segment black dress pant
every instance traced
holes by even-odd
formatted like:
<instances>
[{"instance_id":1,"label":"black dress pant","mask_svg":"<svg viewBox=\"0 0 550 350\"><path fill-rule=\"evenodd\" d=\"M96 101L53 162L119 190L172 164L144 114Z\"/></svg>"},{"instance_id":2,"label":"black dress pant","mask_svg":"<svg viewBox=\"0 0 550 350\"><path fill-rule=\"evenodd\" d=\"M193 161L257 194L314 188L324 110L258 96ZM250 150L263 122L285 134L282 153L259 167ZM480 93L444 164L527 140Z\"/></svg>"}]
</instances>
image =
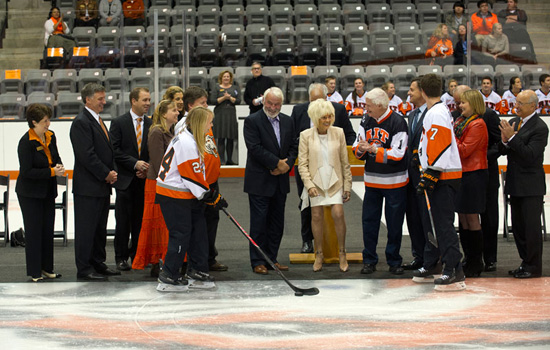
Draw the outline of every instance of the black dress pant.
<instances>
[{"instance_id":1,"label":"black dress pant","mask_svg":"<svg viewBox=\"0 0 550 350\"><path fill-rule=\"evenodd\" d=\"M416 194L416 188L419 182L419 171L416 169L409 169L409 182L407 186L406 220L411 242L411 247L413 259L422 263L424 259L424 250L426 242L422 221L422 206L425 206L425 201L421 199L419 195Z\"/></svg>"},{"instance_id":2,"label":"black dress pant","mask_svg":"<svg viewBox=\"0 0 550 350\"><path fill-rule=\"evenodd\" d=\"M204 214L206 222L206 227L208 239L208 265L210 266L216 263L216 258L218 254L215 244L216 240L218 225L220 217L218 209L214 209L212 206L206 205ZM215 183L209 185L209 188L219 190L219 189L217 180Z\"/></svg>"},{"instance_id":3,"label":"black dress pant","mask_svg":"<svg viewBox=\"0 0 550 350\"><path fill-rule=\"evenodd\" d=\"M87 275L95 271L100 272L104 271L107 267L105 263L106 257L106 235L110 201L110 196L98 197L94 197L74 194L74 210L75 216L74 220L75 228L75 260L77 268L77 276L82 277Z\"/></svg>"},{"instance_id":4,"label":"black dress pant","mask_svg":"<svg viewBox=\"0 0 550 350\"><path fill-rule=\"evenodd\" d=\"M41 277L41 271L53 272L54 258L53 240L54 232L55 208L55 198L53 193L48 193L46 198L34 198L18 195L18 198L22 213L25 231L26 244L25 248L26 258L27 275L36 278Z\"/></svg>"},{"instance_id":5,"label":"black dress pant","mask_svg":"<svg viewBox=\"0 0 550 350\"><path fill-rule=\"evenodd\" d=\"M481 215L481 225L483 233L483 259L486 265L497 262L498 229L499 221L498 193L499 187L499 181L498 164L490 164L488 171L488 184L486 194L486 209Z\"/></svg>"},{"instance_id":6,"label":"black dress pant","mask_svg":"<svg viewBox=\"0 0 550 350\"><path fill-rule=\"evenodd\" d=\"M301 198L299 202L299 207L301 218L301 231L302 241L304 242L313 240L313 235L311 225L311 207L309 206L302 210L301 209L302 203ZM298 195L300 199L304 188L304 185L299 173L297 164L294 169L295 169L295 178L297 186Z\"/></svg>"},{"instance_id":7,"label":"black dress pant","mask_svg":"<svg viewBox=\"0 0 550 350\"><path fill-rule=\"evenodd\" d=\"M262 196L249 194L250 216L250 236L264 252L270 260L276 263L278 252L282 238L284 229L285 206L287 194L278 190L273 196ZM252 268L259 265L267 265L267 261L263 257L251 243L249 247Z\"/></svg>"},{"instance_id":8,"label":"black dress pant","mask_svg":"<svg viewBox=\"0 0 550 350\"><path fill-rule=\"evenodd\" d=\"M133 261L135 256L142 222L144 206L144 192L145 180L134 177L127 190L116 190L115 215L116 222L114 243L115 253L115 261L127 260L131 257Z\"/></svg>"},{"instance_id":9,"label":"black dress pant","mask_svg":"<svg viewBox=\"0 0 550 350\"><path fill-rule=\"evenodd\" d=\"M522 262L521 266L527 271L533 274L542 274L542 257L543 243L541 223L541 218L543 207L543 196L534 196L524 197L510 196L512 228L516 245Z\"/></svg>"}]
</instances>

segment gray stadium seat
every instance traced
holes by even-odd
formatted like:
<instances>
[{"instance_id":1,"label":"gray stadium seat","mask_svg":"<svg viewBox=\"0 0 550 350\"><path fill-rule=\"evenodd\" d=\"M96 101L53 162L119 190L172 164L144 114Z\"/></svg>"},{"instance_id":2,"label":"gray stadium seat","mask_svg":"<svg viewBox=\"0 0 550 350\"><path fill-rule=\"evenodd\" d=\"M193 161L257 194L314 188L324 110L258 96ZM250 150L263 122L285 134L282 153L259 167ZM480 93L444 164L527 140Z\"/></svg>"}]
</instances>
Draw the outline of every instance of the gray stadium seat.
<instances>
[{"instance_id":1,"label":"gray stadium seat","mask_svg":"<svg viewBox=\"0 0 550 350\"><path fill-rule=\"evenodd\" d=\"M270 43L270 27L266 24L249 24L246 29L247 46L247 50L248 60L247 65L250 65L252 61L258 61L264 63L269 53Z\"/></svg>"},{"instance_id":2,"label":"gray stadium seat","mask_svg":"<svg viewBox=\"0 0 550 350\"><path fill-rule=\"evenodd\" d=\"M129 74L128 69L124 68L122 71L120 68L111 68L104 71L104 85L107 92L116 91L128 91L129 85Z\"/></svg>"},{"instance_id":3,"label":"gray stadium seat","mask_svg":"<svg viewBox=\"0 0 550 350\"><path fill-rule=\"evenodd\" d=\"M274 65L284 65L288 66L294 64L296 41L294 27L290 24L275 24L271 26L271 40L273 45L272 52L272 60Z\"/></svg>"},{"instance_id":4,"label":"gray stadium seat","mask_svg":"<svg viewBox=\"0 0 550 350\"><path fill-rule=\"evenodd\" d=\"M468 85L468 71L465 65L445 65L443 68L443 75L445 79L445 86L447 86L450 79L455 79L459 85Z\"/></svg>"},{"instance_id":5,"label":"gray stadium seat","mask_svg":"<svg viewBox=\"0 0 550 350\"><path fill-rule=\"evenodd\" d=\"M334 65L330 65L332 66L316 66L314 67L313 76L313 82L325 84L325 78L328 76L335 76L336 78L336 90L339 90L340 78L339 79L340 73L339 75L338 67Z\"/></svg>"},{"instance_id":6,"label":"gray stadium seat","mask_svg":"<svg viewBox=\"0 0 550 350\"><path fill-rule=\"evenodd\" d=\"M84 85L88 84L89 83L97 83L103 85L103 70L98 68L82 68L78 73L78 89L80 92Z\"/></svg>"},{"instance_id":7,"label":"gray stadium seat","mask_svg":"<svg viewBox=\"0 0 550 350\"><path fill-rule=\"evenodd\" d=\"M395 25L405 22L406 23L416 22L416 9L414 4L410 3L394 3L392 5L393 21Z\"/></svg>"},{"instance_id":8,"label":"gray stadium seat","mask_svg":"<svg viewBox=\"0 0 550 350\"><path fill-rule=\"evenodd\" d=\"M347 52L345 46L345 38L343 26L339 23L325 23L321 25L321 36L320 36L323 54L326 54L327 50L327 46L330 40L330 62L334 64L339 65L345 64L347 57ZM328 63L328 56L327 61Z\"/></svg>"},{"instance_id":9,"label":"gray stadium seat","mask_svg":"<svg viewBox=\"0 0 550 350\"><path fill-rule=\"evenodd\" d=\"M419 26L415 23L409 22L407 23L399 23L395 25L395 35L396 43L399 47L404 44L419 44L423 41L419 32Z\"/></svg>"},{"instance_id":10,"label":"gray stadium seat","mask_svg":"<svg viewBox=\"0 0 550 350\"><path fill-rule=\"evenodd\" d=\"M116 27L99 27L97 31L96 39L96 46L106 47L113 48L120 48L120 38L121 32L120 28Z\"/></svg>"},{"instance_id":11,"label":"gray stadium seat","mask_svg":"<svg viewBox=\"0 0 550 350\"><path fill-rule=\"evenodd\" d=\"M292 75L292 67L289 68L288 77L288 103L292 104L303 103L309 101L308 88L311 82L312 71L311 67L307 66L307 75Z\"/></svg>"},{"instance_id":12,"label":"gray stadium seat","mask_svg":"<svg viewBox=\"0 0 550 350\"><path fill-rule=\"evenodd\" d=\"M52 75L51 84L51 92L56 94L60 91L65 91L75 93L77 90L77 74L76 70L72 69L58 69L53 71Z\"/></svg>"},{"instance_id":13,"label":"gray stadium seat","mask_svg":"<svg viewBox=\"0 0 550 350\"><path fill-rule=\"evenodd\" d=\"M242 66L240 67L236 67L235 70L234 81L239 87L241 94L241 96L243 96L246 85L247 82L252 78L252 74L249 66ZM241 99L241 104L245 104L244 99Z\"/></svg>"},{"instance_id":14,"label":"gray stadium seat","mask_svg":"<svg viewBox=\"0 0 550 350\"><path fill-rule=\"evenodd\" d=\"M61 91L57 95L57 103L55 109L55 117L59 119L72 119L81 112L84 108L84 104L82 101L81 94L72 92Z\"/></svg>"},{"instance_id":15,"label":"gray stadium seat","mask_svg":"<svg viewBox=\"0 0 550 350\"><path fill-rule=\"evenodd\" d=\"M540 88L539 77L543 74L549 74L548 66L538 65L524 65L521 67L522 73L522 79L524 86L524 88L529 89L535 90Z\"/></svg>"},{"instance_id":16,"label":"gray stadium seat","mask_svg":"<svg viewBox=\"0 0 550 350\"><path fill-rule=\"evenodd\" d=\"M332 4L319 4L319 20L321 25L329 23L338 24L342 24L342 10L340 6L336 3Z\"/></svg>"},{"instance_id":17,"label":"gray stadium seat","mask_svg":"<svg viewBox=\"0 0 550 350\"><path fill-rule=\"evenodd\" d=\"M351 23L359 23L365 25L366 23L365 8L362 3L349 3L342 6L343 22L346 26Z\"/></svg>"},{"instance_id":18,"label":"gray stadium seat","mask_svg":"<svg viewBox=\"0 0 550 350\"><path fill-rule=\"evenodd\" d=\"M207 91L209 91L208 74L206 67L190 67L189 74L189 82L190 86L198 86L206 90ZM184 72L181 73L184 74Z\"/></svg>"},{"instance_id":19,"label":"gray stadium seat","mask_svg":"<svg viewBox=\"0 0 550 350\"><path fill-rule=\"evenodd\" d=\"M366 84L365 89L368 91L376 87L380 87L386 82L390 80L391 74L391 70L389 66L385 65L370 65L365 68L365 77L366 75L365 84Z\"/></svg>"},{"instance_id":20,"label":"gray stadium seat","mask_svg":"<svg viewBox=\"0 0 550 350\"><path fill-rule=\"evenodd\" d=\"M223 25L232 24L239 25L243 25L244 22L245 10L244 6L241 4L237 5L224 5L221 10L221 16Z\"/></svg>"},{"instance_id":21,"label":"gray stadium seat","mask_svg":"<svg viewBox=\"0 0 550 350\"><path fill-rule=\"evenodd\" d=\"M377 44L391 44L395 43L393 29L393 25L390 23L373 23L369 25L370 42L373 46Z\"/></svg>"},{"instance_id":22,"label":"gray stadium seat","mask_svg":"<svg viewBox=\"0 0 550 350\"><path fill-rule=\"evenodd\" d=\"M396 90L396 94L401 97L402 96L406 96L410 86L411 81L417 76L416 67L413 65L404 64L406 65L393 65L392 70L391 79L395 86Z\"/></svg>"},{"instance_id":23,"label":"gray stadium seat","mask_svg":"<svg viewBox=\"0 0 550 350\"><path fill-rule=\"evenodd\" d=\"M77 46L82 47L86 47L86 46L91 48L95 47L96 41L96 27L77 27L72 30L71 34L76 40Z\"/></svg>"},{"instance_id":24,"label":"gray stadium seat","mask_svg":"<svg viewBox=\"0 0 550 350\"><path fill-rule=\"evenodd\" d=\"M240 64L244 64L246 59L245 40L245 30L243 24L224 24L221 29L221 58L226 65L233 65L233 63Z\"/></svg>"},{"instance_id":25,"label":"gray stadium seat","mask_svg":"<svg viewBox=\"0 0 550 350\"><path fill-rule=\"evenodd\" d=\"M131 70L130 79L130 90L131 90L137 87L145 87L152 91L154 90L154 85L155 73L153 68L135 68Z\"/></svg>"},{"instance_id":26,"label":"gray stadium seat","mask_svg":"<svg viewBox=\"0 0 550 350\"><path fill-rule=\"evenodd\" d=\"M172 25L181 25L183 22L183 13L185 13L185 21L187 26L196 27L196 10L194 6L176 6L172 9L171 16Z\"/></svg>"},{"instance_id":27,"label":"gray stadium seat","mask_svg":"<svg viewBox=\"0 0 550 350\"><path fill-rule=\"evenodd\" d=\"M102 119L107 120L109 120L115 118L119 115L118 108L119 101L118 97L118 93L114 92L107 92L106 95L106 103L104 107L102 114L101 112Z\"/></svg>"},{"instance_id":28,"label":"gray stadium seat","mask_svg":"<svg viewBox=\"0 0 550 350\"><path fill-rule=\"evenodd\" d=\"M317 7L313 4L299 4L295 5L294 10L294 14L295 20L297 25L302 24L317 24L318 22Z\"/></svg>"},{"instance_id":29,"label":"gray stadium seat","mask_svg":"<svg viewBox=\"0 0 550 350\"><path fill-rule=\"evenodd\" d=\"M220 16L221 12L219 6L211 5L202 5L197 8L197 15L198 25L212 25L219 26Z\"/></svg>"},{"instance_id":30,"label":"gray stadium seat","mask_svg":"<svg viewBox=\"0 0 550 350\"><path fill-rule=\"evenodd\" d=\"M495 70L495 88L501 95L505 90L509 89L509 81L513 76L517 76L521 78L522 74L518 65L496 65Z\"/></svg>"},{"instance_id":31,"label":"gray stadium seat","mask_svg":"<svg viewBox=\"0 0 550 350\"><path fill-rule=\"evenodd\" d=\"M270 8L270 12L271 24L272 26L276 24L293 24L293 10L292 6L288 4L284 4L274 5L272 4Z\"/></svg>"},{"instance_id":32,"label":"gray stadium seat","mask_svg":"<svg viewBox=\"0 0 550 350\"><path fill-rule=\"evenodd\" d=\"M147 19L148 23L148 25L154 25L154 20L155 10L157 10L158 16L158 23L159 25L163 25L170 26L170 19L172 14L172 10L171 6L151 6L146 12Z\"/></svg>"},{"instance_id":33,"label":"gray stadium seat","mask_svg":"<svg viewBox=\"0 0 550 350\"><path fill-rule=\"evenodd\" d=\"M264 4L249 4L246 8L246 16L248 25L255 24L259 24L268 25L269 21L269 7Z\"/></svg>"},{"instance_id":34,"label":"gray stadium seat","mask_svg":"<svg viewBox=\"0 0 550 350\"><path fill-rule=\"evenodd\" d=\"M179 67L172 67L168 68L159 68L159 89L164 90L171 86L175 85L180 86L182 85L182 80Z\"/></svg>"},{"instance_id":35,"label":"gray stadium seat","mask_svg":"<svg viewBox=\"0 0 550 350\"><path fill-rule=\"evenodd\" d=\"M24 94L12 93L2 93L0 96L0 118L5 119L24 119L24 113L26 102L26 97Z\"/></svg>"},{"instance_id":36,"label":"gray stadium seat","mask_svg":"<svg viewBox=\"0 0 550 350\"><path fill-rule=\"evenodd\" d=\"M262 75L268 76L272 78L276 86L282 90L285 97L285 102L286 104L287 86L287 73L285 67L281 66L267 66L263 68Z\"/></svg>"},{"instance_id":37,"label":"gray stadium seat","mask_svg":"<svg viewBox=\"0 0 550 350\"><path fill-rule=\"evenodd\" d=\"M442 77L443 72L442 71L442 67L438 65L418 65L417 70L418 76L420 76L433 73L438 75Z\"/></svg>"},{"instance_id":38,"label":"gray stadium seat","mask_svg":"<svg viewBox=\"0 0 550 350\"><path fill-rule=\"evenodd\" d=\"M316 65L320 64L322 53L320 48L319 27L315 24L307 24L303 23L296 26L296 45L298 64L301 65Z\"/></svg>"},{"instance_id":39,"label":"gray stadium seat","mask_svg":"<svg viewBox=\"0 0 550 350\"><path fill-rule=\"evenodd\" d=\"M391 15L391 8L389 4L385 3L368 3L366 6L367 20L370 25L375 22L390 23Z\"/></svg>"},{"instance_id":40,"label":"gray stadium seat","mask_svg":"<svg viewBox=\"0 0 550 350\"><path fill-rule=\"evenodd\" d=\"M25 90L27 95L34 92L39 91L47 93L50 92L51 72L48 70L40 70L32 69L27 71L25 83Z\"/></svg>"},{"instance_id":41,"label":"gray stadium seat","mask_svg":"<svg viewBox=\"0 0 550 350\"><path fill-rule=\"evenodd\" d=\"M218 64L220 51L219 49L220 39L220 34L218 25L203 24L198 26L196 30L196 45L197 43L196 54L197 64L203 66L214 66Z\"/></svg>"},{"instance_id":42,"label":"gray stadium seat","mask_svg":"<svg viewBox=\"0 0 550 350\"><path fill-rule=\"evenodd\" d=\"M0 94L11 93L15 93L22 94L24 91L23 73L19 69L19 78L13 77L6 78L6 71L2 69L0 79Z\"/></svg>"},{"instance_id":43,"label":"gray stadium seat","mask_svg":"<svg viewBox=\"0 0 550 350\"><path fill-rule=\"evenodd\" d=\"M472 88L476 89L480 89L481 87L483 77L488 76L492 78L494 81L494 70L493 66L489 65L471 65L470 70L471 68L472 79L471 84Z\"/></svg>"},{"instance_id":44,"label":"gray stadium seat","mask_svg":"<svg viewBox=\"0 0 550 350\"><path fill-rule=\"evenodd\" d=\"M418 21L420 23L430 22L441 23L441 6L437 3L417 3Z\"/></svg>"}]
</instances>

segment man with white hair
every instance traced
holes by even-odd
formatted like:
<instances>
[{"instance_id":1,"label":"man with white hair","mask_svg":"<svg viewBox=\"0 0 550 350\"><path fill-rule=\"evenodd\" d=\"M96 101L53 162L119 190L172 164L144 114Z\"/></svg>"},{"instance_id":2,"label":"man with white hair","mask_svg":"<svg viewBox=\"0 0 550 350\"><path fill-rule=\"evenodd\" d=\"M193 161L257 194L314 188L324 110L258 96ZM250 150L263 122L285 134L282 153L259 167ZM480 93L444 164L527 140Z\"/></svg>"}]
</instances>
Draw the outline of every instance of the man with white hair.
<instances>
[{"instance_id":1,"label":"man with white hair","mask_svg":"<svg viewBox=\"0 0 550 350\"><path fill-rule=\"evenodd\" d=\"M385 198L385 215L388 234L388 238L385 253L390 273L400 275L404 273L400 251L402 236L402 228L405 214L406 202L406 186L408 182L408 165L406 153L408 141L408 127L403 117L389 108L389 99L386 93L380 88L374 88L365 95L367 113L361 122L356 141L353 146L354 153L357 158L365 161L365 170L364 174L365 192L362 217L364 246L362 274L370 274L377 270L378 256L376 252L382 211L382 203Z\"/></svg>"},{"instance_id":2,"label":"man with white hair","mask_svg":"<svg viewBox=\"0 0 550 350\"><path fill-rule=\"evenodd\" d=\"M250 217L250 236L274 263L279 269L284 271L288 270L288 266L278 264L277 255L284 231L285 207L287 194L290 190L289 177L289 171L294 164L298 153L298 144L296 140L293 121L290 117L280 112L284 99L283 92L278 87L272 87L263 92L263 109L250 115L245 119L243 136L247 147L247 158L244 182L244 191L249 194ZM255 273L264 275L268 273L267 260L250 244L250 256L252 269Z\"/></svg>"}]
</instances>

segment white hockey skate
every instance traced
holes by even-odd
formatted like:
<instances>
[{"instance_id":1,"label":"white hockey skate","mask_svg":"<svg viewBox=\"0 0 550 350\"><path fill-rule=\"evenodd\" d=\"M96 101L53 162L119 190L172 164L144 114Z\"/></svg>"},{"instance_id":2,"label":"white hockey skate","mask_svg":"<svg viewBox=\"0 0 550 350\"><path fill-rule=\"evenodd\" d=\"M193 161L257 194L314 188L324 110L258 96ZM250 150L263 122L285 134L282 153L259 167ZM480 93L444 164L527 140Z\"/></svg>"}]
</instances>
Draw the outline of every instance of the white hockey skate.
<instances>
[{"instance_id":1,"label":"white hockey skate","mask_svg":"<svg viewBox=\"0 0 550 350\"><path fill-rule=\"evenodd\" d=\"M187 278L189 288L194 289L211 289L216 287L215 279L207 273L199 271L193 269L189 269L185 275L186 280Z\"/></svg>"},{"instance_id":2,"label":"white hockey skate","mask_svg":"<svg viewBox=\"0 0 550 350\"><path fill-rule=\"evenodd\" d=\"M413 271L413 282L418 283L434 283L434 280L441 277L441 272L442 268L440 264L439 264L434 267L435 268L429 269L429 270L423 267L417 270Z\"/></svg>"},{"instance_id":3,"label":"white hockey skate","mask_svg":"<svg viewBox=\"0 0 550 350\"><path fill-rule=\"evenodd\" d=\"M434 280L435 285L434 290L442 292L446 292L461 291L466 289L465 276L462 270L458 272L454 271L451 275L443 274L441 277Z\"/></svg>"}]
</instances>

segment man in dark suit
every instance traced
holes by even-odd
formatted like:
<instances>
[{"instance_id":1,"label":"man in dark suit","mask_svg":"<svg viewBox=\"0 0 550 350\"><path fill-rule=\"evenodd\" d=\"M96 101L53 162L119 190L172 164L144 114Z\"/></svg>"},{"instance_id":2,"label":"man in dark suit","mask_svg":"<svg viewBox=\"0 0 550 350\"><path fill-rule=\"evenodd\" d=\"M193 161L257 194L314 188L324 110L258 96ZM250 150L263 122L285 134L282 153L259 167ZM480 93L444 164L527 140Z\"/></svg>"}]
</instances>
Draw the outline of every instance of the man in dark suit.
<instances>
[{"instance_id":1,"label":"man in dark suit","mask_svg":"<svg viewBox=\"0 0 550 350\"><path fill-rule=\"evenodd\" d=\"M414 157L418 158L418 151L420 140L422 133L422 125L427 108L426 102L422 95L419 78L415 78L411 82L408 94L411 103L418 108L409 112L407 116L408 122L408 146L407 150L409 162L408 168L409 182L407 186L406 220L411 242L411 250L413 259L410 263L401 265L404 270L416 270L423 266L424 256L424 250L426 243L424 231L421 216L421 206L424 205L417 194L416 189L420 180L420 171L418 167L418 160L413 160Z\"/></svg>"},{"instance_id":2,"label":"man in dark suit","mask_svg":"<svg viewBox=\"0 0 550 350\"><path fill-rule=\"evenodd\" d=\"M263 106L263 95L266 90L271 87L274 87L275 85L274 81L270 77L262 75L262 65L258 62L254 61L251 66L252 77L246 84L244 94L244 101L249 105L250 115L258 111L262 110Z\"/></svg>"},{"instance_id":3,"label":"man in dark suit","mask_svg":"<svg viewBox=\"0 0 550 350\"><path fill-rule=\"evenodd\" d=\"M134 259L136 252L143 214L145 180L148 168L149 157L147 143L147 138L152 121L147 115L150 105L150 94L147 88L136 87L131 91L129 97L131 105L130 111L113 120L110 127L110 132L115 153L115 159L118 171L118 179L114 186L116 190L115 216L116 221L114 245L117 270L126 271L131 270L131 266L128 262L128 257Z\"/></svg>"},{"instance_id":4,"label":"man in dark suit","mask_svg":"<svg viewBox=\"0 0 550 350\"><path fill-rule=\"evenodd\" d=\"M247 148L247 159L244 182L244 191L249 194L250 216L250 236L276 265L281 270L287 271L288 267L278 263L277 256L283 233L286 197L290 189L288 172L295 162L298 150L298 145L296 141L293 121L290 117L280 112L284 98L282 91L276 87L272 87L264 92L264 106L262 110L252 114L245 119L244 130L244 137ZM254 246L250 245L251 266L256 274L267 274L267 263Z\"/></svg>"},{"instance_id":5,"label":"man in dark suit","mask_svg":"<svg viewBox=\"0 0 550 350\"><path fill-rule=\"evenodd\" d=\"M496 271L497 257L498 235L499 216L498 201L499 176L498 163L498 158L500 154L498 147L500 143L501 134L499 129L500 119L497 114L493 109L486 107L484 115L482 117L486 124L488 132L488 148L487 152L488 164L488 181L486 195L486 206L485 211L481 215L481 223L483 235L483 250L482 254L485 265L485 271L491 272ZM461 98L462 93L472 89L465 85L459 85L455 90L453 95L458 109L452 112L453 119L458 118L462 112L460 108ZM468 245L470 241L475 239L475 235L468 237L468 232L464 238L461 232L461 242L464 249L464 244ZM471 245L475 247L476 243Z\"/></svg>"},{"instance_id":6,"label":"man in dark suit","mask_svg":"<svg viewBox=\"0 0 550 350\"><path fill-rule=\"evenodd\" d=\"M308 109L311 102L320 99L327 99L328 89L324 84L315 83L310 85L308 90L309 94L309 102L298 104L294 107L291 116L294 122L297 142L299 143L300 132L310 128L314 125L308 115ZM335 120L334 125L343 129L346 139L347 145L353 145L356 136L344 105L332 102L335 112ZM311 209L309 206L301 211L301 233L303 243L301 253L313 253L313 243L312 245L313 236L311 228ZM298 167L296 164L295 169L295 176L298 192L299 198L303 190L304 186L298 171ZM299 208L302 207L300 202Z\"/></svg>"},{"instance_id":7,"label":"man in dark suit","mask_svg":"<svg viewBox=\"0 0 550 350\"><path fill-rule=\"evenodd\" d=\"M542 273L542 252L543 246L541 224L541 216L543 208L543 197L546 193L545 174L543 167L544 151L548 141L548 128L536 112L538 98L533 90L525 90L518 94L516 100L516 113L518 117L508 121L502 120L500 124L501 140L499 147L500 153L507 156L507 168L505 186L505 193L510 196L512 228L517 248L522 262L519 268L508 272L516 278L527 278L540 277Z\"/></svg>"},{"instance_id":8,"label":"man in dark suit","mask_svg":"<svg viewBox=\"0 0 550 350\"><path fill-rule=\"evenodd\" d=\"M70 137L75 157L73 177L74 210L75 214L75 259L77 267L77 278L90 281L104 280L110 275L120 275L118 271L108 268L105 263L106 257L106 250L105 252L107 224L110 202L111 187L117 180L117 175L113 148L110 136L102 120L99 115L106 104L104 87L94 83L89 83L82 88L81 95L86 107L73 121L70 131Z\"/></svg>"}]
</instances>

